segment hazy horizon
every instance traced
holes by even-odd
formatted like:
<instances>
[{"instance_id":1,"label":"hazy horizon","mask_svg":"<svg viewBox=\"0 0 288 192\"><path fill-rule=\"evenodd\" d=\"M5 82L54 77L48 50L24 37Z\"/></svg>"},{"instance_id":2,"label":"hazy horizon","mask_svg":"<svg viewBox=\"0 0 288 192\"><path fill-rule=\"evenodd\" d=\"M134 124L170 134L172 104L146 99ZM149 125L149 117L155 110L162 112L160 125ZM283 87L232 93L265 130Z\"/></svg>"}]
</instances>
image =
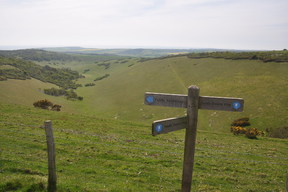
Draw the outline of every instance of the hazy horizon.
<instances>
[{"instance_id":1,"label":"hazy horizon","mask_svg":"<svg viewBox=\"0 0 288 192\"><path fill-rule=\"evenodd\" d=\"M228 50L247 51L265 51L284 50L282 49L275 49L271 50L265 49L240 49L226 48L228 49L222 48L196 47L159 47L161 46L156 47L152 47L146 46L148 47L142 46L144 47L132 46L126 46L128 47L122 46L118 46L104 47L106 46L98 47L93 47L73 46L39 46L41 47L35 46L1 46L0 44L0 50L4 50L2 51L8 50L12 50L31 49L44 49L63 48L68 48L91 49L135 49L163 49L187 50L209 50L207 49L216 50Z\"/></svg>"}]
</instances>

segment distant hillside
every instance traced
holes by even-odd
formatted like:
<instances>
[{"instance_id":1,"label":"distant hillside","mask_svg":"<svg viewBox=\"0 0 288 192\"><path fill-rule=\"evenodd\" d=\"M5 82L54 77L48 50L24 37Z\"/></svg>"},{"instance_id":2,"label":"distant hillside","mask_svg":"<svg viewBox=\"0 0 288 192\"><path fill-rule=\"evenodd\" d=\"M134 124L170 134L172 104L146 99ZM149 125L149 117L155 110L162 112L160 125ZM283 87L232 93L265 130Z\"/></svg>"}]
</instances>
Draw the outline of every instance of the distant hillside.
<instances>
[{"instance_id":1,"label":"distant hillside","mask_svg":"<svg viewBox=\"0 0 288 192\"><path fill-rule=\"evenodd\" d=\"M103 61L117 59L122 59L127 57L122 57L117 55L109 54L100 54L102 53L97 54L83 53L84 52L75 51L73 51L78 49L74 48L60 49L55 48L55 49L51 48L51 49L44 50L38 49L32 49L10 50L0 50L0 56L8 57L11 58L15 58L32 61L41 62L53 62L57 61L58 63L61 62L73 62L78 61L76 62L85 61Z\"/></svg>"},{"instance_id":2,"label":"distant hillside","mask_svg":"<svg viewBox=\"0 0 288 192\"><path fill-rule=\"evenodd\" d=\"M194 53L188 54L186 55L190 58L196 59L201 58L221 58L235 60L244 60L242 59L251 60L260 60L264 62L288 62L288 51L286 50L282 50L284 51L261 51L241 52L212 52Z\"/></svg>"},{"instance_id":3,"label":"distant hillside","mask_svg":"<svg viewBox=\"0 0 288 192\"><path fill-rule=\"evenodd\" d=\"M170 55L175 55L191 53L206 52L221 51L225 51L227 50L219 49L145 49L141 48L137 49L103 49L91 48L71 47L64 47L56 48L43 48L44 50L51 51L66 53L89 54L106 54L123 56L138 57L160 57Z\"/></svg>"},{"instance_id":4,"label":"distant hillside","mask_svg":"<svg viewBox=\"0 0 288 192\"><path fill-rule=\"evenodd\" d=\"M75 60L77 58L71 55L61 53L51 52L43 50L35 49L23 49L21 50L4 51L0 50L0 56L3 56L13 58L18 58L26 60L39 61L47 61L56 60L63 61L70 60L68 61Z\"/></svg>"},{"instance_id":5,"label":"distant hillside","mask_svg":"<svg viewBox=\"0 0 288 192\"><path fill-rule=\"evenodd\" d=\"M79 85L76 84L75 81L76 80L82 76L77 72L66 68L61 69L57 69L46 65L44 67L36 64L30 61L27 61L20 59L11 58L0 56L0 80L15 79L25 80L26 79L34 78L44 82L48 82L57 85L66 89L71 88L77 88Z\"/></svg>"}]
</instances>

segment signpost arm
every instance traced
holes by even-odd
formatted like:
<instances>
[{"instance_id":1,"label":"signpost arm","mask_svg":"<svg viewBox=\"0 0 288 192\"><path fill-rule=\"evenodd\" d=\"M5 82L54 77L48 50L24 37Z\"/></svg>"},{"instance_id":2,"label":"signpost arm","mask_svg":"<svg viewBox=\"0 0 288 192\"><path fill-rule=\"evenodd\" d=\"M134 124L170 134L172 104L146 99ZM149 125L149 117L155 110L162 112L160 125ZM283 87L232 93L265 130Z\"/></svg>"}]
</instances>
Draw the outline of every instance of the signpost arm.
<instances>
[{"instance_id":1,"label":"signpost arm","mask_svg":"<svg viewBox=\"0 0 288 192\"><path fill-rule=\"evenodd\" d=\"M185 139L184 158L183 166L182 183L182 192L190 192L191 189L192 179L194 160L196 137L197 123L198 117L199 95L200 89L196 86L190 86L188 89L187 110L188 122L188 126L186 129Z\"/></svg>"}]
</instances>

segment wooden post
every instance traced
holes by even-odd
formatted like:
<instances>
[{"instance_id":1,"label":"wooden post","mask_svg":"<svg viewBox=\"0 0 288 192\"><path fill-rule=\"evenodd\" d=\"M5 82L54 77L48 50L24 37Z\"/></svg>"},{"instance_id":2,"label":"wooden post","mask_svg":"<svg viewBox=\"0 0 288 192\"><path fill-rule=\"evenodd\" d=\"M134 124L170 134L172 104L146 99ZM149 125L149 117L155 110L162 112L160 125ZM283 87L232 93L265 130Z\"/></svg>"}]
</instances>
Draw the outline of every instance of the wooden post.
<instances>
[{"instance_id":1,"label":"wooden post","mask_svg":"<svg viewBox=\"0 0 288 192\"><path fill-rule=\"evenodd\" d=\"M286 175L286 192L288 192L288 172Z\"/></svg>"},{"instance_id":2,"label":"wooden post","mask_svg":"<svg viewBox=\"0 0 288 192\"><path fill-rule=\"evenodd\" d=\"M195 147L196 139L197 124L198 116L199 94L200 90L197 86L190 86L188 89L187 110L188 122L188 126L186 129L185 139L184 158L183 164L182 185L182 192L190 192L191 189L192 179L194 160Z\"/></svg>"},{"instance_id":3,"label":"wooden post","mask_svg":"<svg viewBox=\"0 0 288 192\"><path fill-rule=\"evenodd\" d=\"M48 160L48 192L56 192L56 170L55 151L55 147L53 134L52 123L50 120L48 120L44 122L44 124L46 135L47 144Z\"/></svg>"}]
</instances>

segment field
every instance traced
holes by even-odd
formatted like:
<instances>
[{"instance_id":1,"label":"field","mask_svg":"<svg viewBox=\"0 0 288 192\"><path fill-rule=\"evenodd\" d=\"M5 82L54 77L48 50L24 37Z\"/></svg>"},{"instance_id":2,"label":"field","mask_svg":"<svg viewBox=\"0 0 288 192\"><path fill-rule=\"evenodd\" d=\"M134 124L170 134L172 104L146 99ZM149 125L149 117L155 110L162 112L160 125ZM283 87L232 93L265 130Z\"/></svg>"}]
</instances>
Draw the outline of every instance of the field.
<instances>
[{"instance_id":1,"label":"field","mask_svg":"<svg viewBox=\"0 0 288 192\"><path fill-rule=\"evenodd\" d=\"M256 139L249 139L242 135L236 136L229 132L233 120L245 117L250 118L251 126L260 130L284 128L288 126L288 64L286 60L274 61L261 56L262 60L252 54L253 59L245 58L235 59L236 53L214 54L198 54L180 55L158 58L144 58L122 57L114 55L102 55L84 54L70 55L47 53L43 51L24 50L17 53L40 65L35 68L60 71L64 67L78 72L85 77L71 82L75 85L82 84L75 91L84 101L68 100L63 96L52 96L44 94L43 90L49 88L60 88L54 84L45 82L33 78L24 80L10 79L0 82L0 191L45 191L47 184L47 159L45 131L42 127L45 120L52 120L56 145L56 160L58 183L58 191L164 191L180 191L181 187L184 140L184 130L152 137L151 132L151 123L156 120L186 115L186 109L150 106L144 105L144 93L149 92L187 94L187 86L196 85L200 88L200 96L238 97L244 99L244 112L230 112L207 110L199 110L194 172L192 190L197 191L251 191L260 192L273 191L284 192L288 171L288 139L279 139L260 136ZM34 101L46 99L62 106L60 112L37 109L33 107ZM13 77L17 77L15 66L0 63L0 71L14 70Z\"/></svg>"},{"instance_id":2,"label":"field","mask_svg":"<svg viewBox=\"0 0 288 192\"><path fill-rule=\"evenodd\" d=\"M58 184L58 191L180 191L181 183L184 137L184 130L155 137L151 136L151 127L145 124L100 118L96 116L77 115L49 111L16 105L1 104L0 118L1 144L0 191L12 190L17 191L43 191L47 184L47 160L45 134L42 127L44 120L52 119L56 146L56 160ZM196 191L273 191L285 192L285 183L287 172L287 140L260 137L256 140L247 139L243 136L235 136L227 133L198 130L197 137L195 164L192 189Z\"/></svg>"},{"instance_id":3,"label":"field","mask_svg":"<svg viewBox=\"0 0 288 192\"><path fill-rule=\"evenodd\" d=\"M65 98L47 97L55 102L63 105L63 110L74 113L78 112L82 114L95 114L106 118L110 118L140 122L149 123L154 120L176 116L182 116L187 112L182 109L175 109L159 107L150 107L143 104L145 92L155 92L183 94L187 94L187 87L191 85L197 85L200 89L200 95L205 96L236 97L245 99L244 113L236 113L201 110L199 114L199 128L204 130L229 132L229 124L235 119L243 117L249 117L253 126L261 130L268 128L277 128L287 126L288 122L288 111L286 110L288 101L288 93L286 89L288 80L288 62L270 62L266 63L256 60L237 60L208 58L194 59L184 56L161 59L151 59L145 62L140 62L136 59L113 60L98 62L75 62L71 63L67 62L65 65L82 73L87 78L83 78L76 82L83 85L89 83L95 83L95 86L87 87L83 86L76 90L77 94L84 97L83 102L67 102ZM108 73L110 77L97 81L93 81L97 78L101 77ZM8 82L0 82L1 85Z\"/></svg>"}]
</instances>

